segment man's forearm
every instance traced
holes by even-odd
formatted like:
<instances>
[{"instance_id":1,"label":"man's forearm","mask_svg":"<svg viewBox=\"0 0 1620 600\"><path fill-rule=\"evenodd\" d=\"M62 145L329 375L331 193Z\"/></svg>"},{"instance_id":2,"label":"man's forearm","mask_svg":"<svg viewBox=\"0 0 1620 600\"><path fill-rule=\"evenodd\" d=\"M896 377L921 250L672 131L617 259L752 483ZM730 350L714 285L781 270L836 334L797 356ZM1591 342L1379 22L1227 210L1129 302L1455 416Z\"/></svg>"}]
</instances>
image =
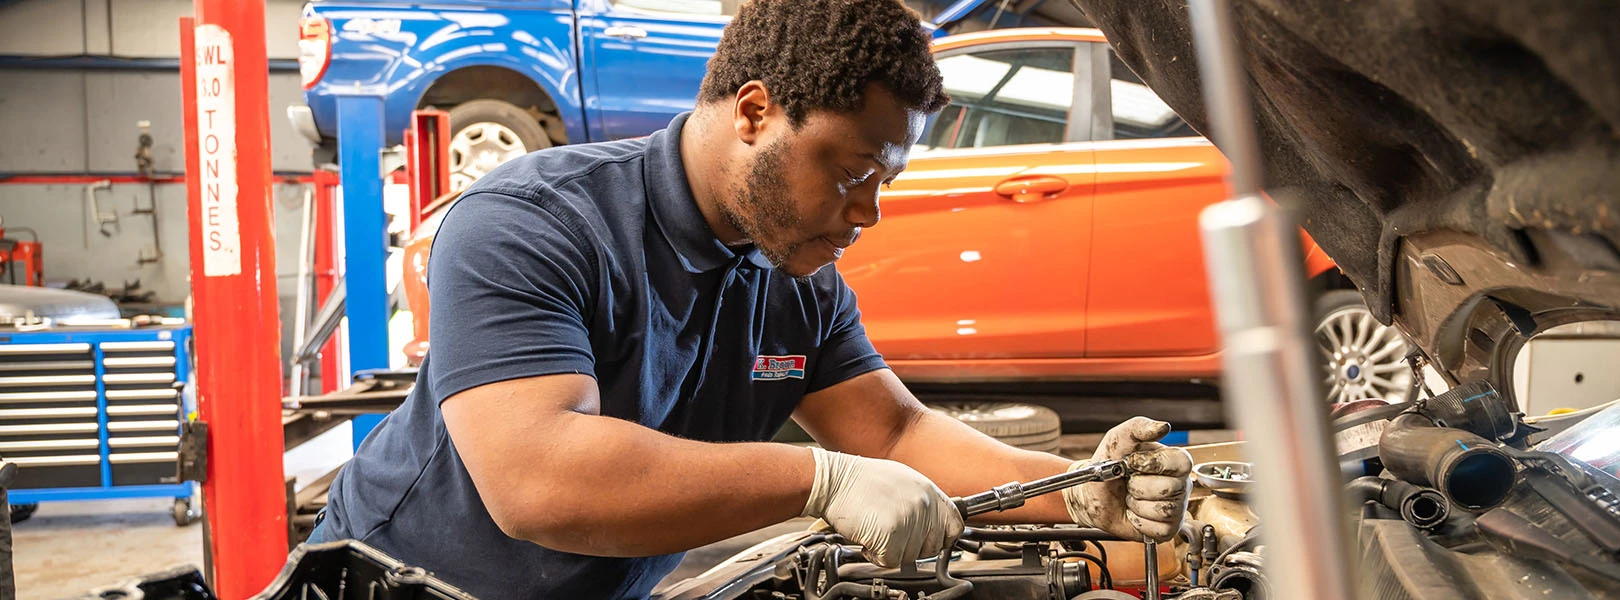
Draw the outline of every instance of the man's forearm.
<instances>
[{"instance_id":1,"label":"man's forearm","mask_svg":"<svg viewBox=\"0 0 1620 600\"><path fill-rule=\"evenodd\" d=\"M799 516L815 477L814 459L808 449L769 443L712 444L680 439L619 419L572 413L556 420L553 429L535 437L535 447L521 450L533 456L532 473L511 473L500 480L525 487L506 497L520 499L517 535L556 550L603 556L645 556L684 551Z\"/></svg>"},{"instance_id":2,"label":"man's forearm","mask_svg":"<svg viewBox=\"0 0 1620 600\"><path fill-rule=\"evenodd\" d=\"M1013 448L984 435L956 420L924 409L904 429L895 442L887 458L906 464L927 476L949 495L956 497L982 492L1010 481L1026 482L1064 472L1073 461L1050 454ZM1060 494L1053 493L1029 499L1024 507L1010 511L984 515L971 520L980 523L1072 523Z\"/></svg>"}]
</instances>

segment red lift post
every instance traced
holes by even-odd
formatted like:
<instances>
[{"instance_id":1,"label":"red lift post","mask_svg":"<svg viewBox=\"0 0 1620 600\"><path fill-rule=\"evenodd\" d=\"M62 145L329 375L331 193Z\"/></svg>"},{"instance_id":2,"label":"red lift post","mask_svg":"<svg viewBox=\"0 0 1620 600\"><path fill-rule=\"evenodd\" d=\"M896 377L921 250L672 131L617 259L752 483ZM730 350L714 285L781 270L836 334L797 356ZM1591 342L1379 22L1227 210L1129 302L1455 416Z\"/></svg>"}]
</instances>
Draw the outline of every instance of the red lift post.
<instances>
[{"instance_id":1,"label":"red lift post","mask_svg":"<svg viewBox=\"0 0 1620 600\"><path fill-rule=\"evenodd\" d=\"M410 127L404 133L410 196L410 226L408 231L414 233L421 221L423 209L449 191L450 175L448 158L449 130L449 116L447 112L433 109L425 109L412 112Z\"/></svg>"},{"instance_id":2,"label":"red lift post","mask_svg":"<svg viewBox=\"0 0 1620 600\"><path fill-rule=\"evenodd\" d=\"M335 202L334 192L339 184L339 176L332 171L318 170L313 174L314 206L316 212L315 227L314 269L316 286L317 307L324 306L332 293L337 280L336 262L337 258L334 234ZM339 338L342 334L341 330L334 333L321 350L320 373L322 393L332 393L342 387L343 380L339 360Z\"/></svg>"},{"instance_id":3,"label":"red lift post","mask_svg":"<svg viewBox=\"0 0 1620 600\"><path fill-rule=\"evenodd\" d=\"M199 418L208 424L206 480L203 489L214 591L223 599L247 598L266 588L285 562L288 530L282 460L280 331L276 287L269 138L268 69L263 3L226 0L194 0L195 19L181 19L181 59L187 166L188 212Z\"/></svg>"}]
</instances>

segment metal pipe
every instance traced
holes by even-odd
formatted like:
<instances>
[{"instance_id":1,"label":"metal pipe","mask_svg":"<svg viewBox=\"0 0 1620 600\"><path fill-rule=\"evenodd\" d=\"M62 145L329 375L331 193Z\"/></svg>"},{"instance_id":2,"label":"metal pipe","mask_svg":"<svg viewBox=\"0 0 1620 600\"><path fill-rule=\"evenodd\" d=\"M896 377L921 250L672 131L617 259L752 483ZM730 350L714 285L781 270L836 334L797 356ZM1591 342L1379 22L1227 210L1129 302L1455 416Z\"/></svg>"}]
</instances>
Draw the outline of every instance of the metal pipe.
<instances>
[{"instance_id":1,"label":"metal pipe","mask_svg":"<svg viewBox=\"0 0 1620 600\"><path fill-rule=\"evenodd\" d=\"M297 270L293 340L299 343L303 342L308 325L313 283L311 276L312 249L313 245L312 233L314 216L313 203L313 190L307 190L304 195L302 217L300 225L299 252ZM307 370L304 365L307 361L299 359L296 354L291 363L291 372L289 390L289 396L296 397L303 395Z\"/></svg>"},{"instance_id":2,"label":"metal pipe","mask_svg":"<svg viewBox=\"0 0 1620 600\"><path fill-rule=\"evenodd\" d=\"M1268 577L1276 583L1277 597L1346 600L1355 597L1349 566L1338 467L1328 442L1327 419L1320 397L1313 362L1314 351L1306 327L1298 229L1290 218L1258 193L1261 178L1260 159L1229 8L1224 0L1192 0L1190 11L1213 138L1232 163L1230 178L1235 198L1207 208L1200 218L1211 290L1224 345L1223 358L1228 414L1244 430L1257 433L1248 438L1246 452L1256 471L1254 502L1262 522L1267 523Z\"/></svg>"},{"instance_id":3,"label":"metal pipe","mask_svg":"<svg viewBox=\"0 0 1620 600\"><path fill-rule=\"evenodd\" d=\"M1160 588L1158 570L1158 553L1157 549L1158 543L1150 538L1144 540L1145 548L1144 558L1145 564L1145 584L1146 588L1144 598L1146 600L1160 600Z\"/></svg>"},{"instance_id":4,"label":"metal pipe","mask_svg":"<svg viewBox=\"0 0 1620 600\"><path fill-rule=\"evenodd\" d=\"M1247 82L1240 65L1230 6L1226 0L1192 0L1189 5L1190 16L1212 139L1229 160L1231 167L1228 179L1235 197L1258 195L1262 180L1261 161L1247 89Z\"/></svg>"}]
</instances>

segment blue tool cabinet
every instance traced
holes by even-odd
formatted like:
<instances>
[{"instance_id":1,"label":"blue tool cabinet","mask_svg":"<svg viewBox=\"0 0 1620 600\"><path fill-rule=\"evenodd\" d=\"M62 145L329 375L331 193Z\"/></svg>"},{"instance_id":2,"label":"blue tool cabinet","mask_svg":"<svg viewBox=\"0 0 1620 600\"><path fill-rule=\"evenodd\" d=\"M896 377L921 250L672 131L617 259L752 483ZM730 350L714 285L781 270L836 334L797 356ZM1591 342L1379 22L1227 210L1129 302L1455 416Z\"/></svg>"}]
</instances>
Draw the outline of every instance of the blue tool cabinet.
<instances>
[{"instance_id":1,"label":"blue tool cabinet","mask_svg":"<svg viewBox=\"0 0 1620 600\"><path fill-rule=\"evenodd\" d=\"M0 330L0 456L21 466L10 490L10 504L27 505L50 501L151 497L175 497L175 519L182 525L195 517L190 504L194 484L178 481L181 426L194 409L183 389L189 373L189 325L106 329L55 327L36 331Z\"/></svg>"}]
</instances>

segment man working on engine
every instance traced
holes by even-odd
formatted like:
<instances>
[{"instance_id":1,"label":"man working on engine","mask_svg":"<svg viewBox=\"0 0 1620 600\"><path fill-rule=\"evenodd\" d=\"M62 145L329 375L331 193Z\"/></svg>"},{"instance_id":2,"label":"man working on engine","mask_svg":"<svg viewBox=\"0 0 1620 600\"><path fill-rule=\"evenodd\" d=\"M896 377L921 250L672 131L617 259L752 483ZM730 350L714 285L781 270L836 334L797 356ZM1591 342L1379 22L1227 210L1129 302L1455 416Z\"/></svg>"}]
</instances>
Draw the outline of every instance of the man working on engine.
<instances>
[{"instance_id":1,"label":"man working on engine","mask_svg":"<svg viewBox=\"0 0 1620 600\"><path fill-rule=\"evenodd\" d=\"M359 539L483 598L641 598L693 548L803 515L823 518L877 562L888 565L936 555L964 526L948 496L979 492L1010 480L1031 481L1085 463L1007 446L921 406L867 341L853 294L830 264L879 218L878 190L902 171L928 117L948 101L918 17L898 0L751 0L725 30L695 108L649 138L547 149L506 164L475 184L447 214L429 264L432 347L411 398L375 431L332 486L327 516L312 540ZM988 518L992 522L1079 523L1132 539L1173 536L1184 514L1190 461L1185 452L1156 445L1169 425L1139 417L1109 432L1096 458L1133 457L1134 476L1031 499L1024 508ZM827 450L764 443L791 417Z\"/></svg>"}]
</instances>

